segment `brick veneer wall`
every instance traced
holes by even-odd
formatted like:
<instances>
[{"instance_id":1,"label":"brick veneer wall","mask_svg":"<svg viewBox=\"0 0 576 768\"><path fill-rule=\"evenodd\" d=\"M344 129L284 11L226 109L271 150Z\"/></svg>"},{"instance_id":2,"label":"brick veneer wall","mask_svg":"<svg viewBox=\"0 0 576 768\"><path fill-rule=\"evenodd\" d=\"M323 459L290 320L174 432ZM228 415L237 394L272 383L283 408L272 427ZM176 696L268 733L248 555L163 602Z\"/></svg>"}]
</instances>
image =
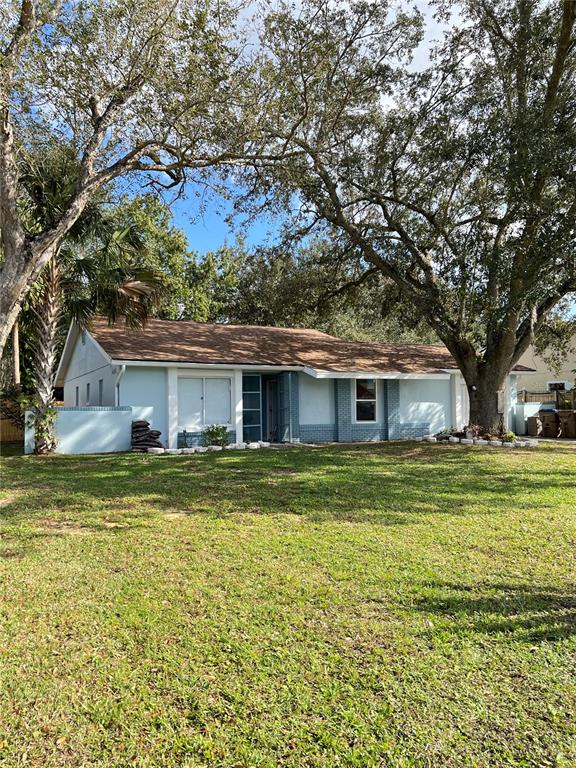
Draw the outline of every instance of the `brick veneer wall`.
<instances>
[{"instance_id":1,"label":"brick veneer wall","mask_svg":"<svg viewBox=\"0 0 576 768\"><path fill-rule=\"evenodd\" d=\"M324 425L320 424L299 425L299 431L300 441L304 443L327 442L335 442L337 439L337 429L336 424L331 425L329 424Z\"/></svg>"},{"instance_id":2,"label":"brick veneer wall","mask_svg":"<svg viewBox=\"0 0 576 768\"><path fill-rule=\"evenodd\" d=\"M372 424L368 423L356 423L352 421L352 387L349 379L336 379L336 411L337 441L342 442L369 441L379 441L388 439L386 413L385 386L379 387L379 397L378 410L383 418L381 422Z\"/></svg>"}]
</instances>

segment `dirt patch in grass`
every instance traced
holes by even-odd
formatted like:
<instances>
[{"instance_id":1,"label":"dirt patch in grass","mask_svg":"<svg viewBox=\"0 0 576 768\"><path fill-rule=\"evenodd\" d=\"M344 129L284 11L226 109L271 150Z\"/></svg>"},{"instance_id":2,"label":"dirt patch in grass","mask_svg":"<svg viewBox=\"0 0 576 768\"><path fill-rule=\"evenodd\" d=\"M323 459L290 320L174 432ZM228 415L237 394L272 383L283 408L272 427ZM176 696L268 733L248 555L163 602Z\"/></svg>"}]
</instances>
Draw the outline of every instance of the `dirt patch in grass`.
<instances>
[{"instance_id":1,"label":"dirt patch in grass","mask_svg":"<svg viewBox=\"0 0 576 768\"><path fill-rule=\"evenodd\" d=\"M54 535L86 535L92 532L91 527L81 525L73 521L48 518L45 518L38 521L37 528L44 532L47 532Z\"/></svg>"}]
</instances>

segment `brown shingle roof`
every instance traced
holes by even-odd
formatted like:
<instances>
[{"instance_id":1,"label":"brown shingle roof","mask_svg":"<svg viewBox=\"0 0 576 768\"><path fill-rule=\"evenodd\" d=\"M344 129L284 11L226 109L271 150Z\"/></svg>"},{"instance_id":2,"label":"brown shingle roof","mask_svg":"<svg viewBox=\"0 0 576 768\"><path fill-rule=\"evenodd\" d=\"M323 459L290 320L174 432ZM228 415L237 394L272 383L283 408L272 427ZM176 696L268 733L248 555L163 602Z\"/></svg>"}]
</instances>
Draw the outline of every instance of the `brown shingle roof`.
<instances>
[{"instance_id":1,"label":"brown shingle roof","mask_svg":"<svg viewBox=\"0 0 576 768\"><path fill-rule=\"evenodd\" d=\"M428 373L457 367L448 350L443 346L408 344L388 344L345 341L316 330L224 324L205 324L187 321L150 320L143 330L131 330L122 325L109 326L106 320L95 319L89 328L93 336L110 357L117 360L148 361L172 363L223 364L254 366L300 366L328 372L405 373Z\"/></svg>"}]
</instances>

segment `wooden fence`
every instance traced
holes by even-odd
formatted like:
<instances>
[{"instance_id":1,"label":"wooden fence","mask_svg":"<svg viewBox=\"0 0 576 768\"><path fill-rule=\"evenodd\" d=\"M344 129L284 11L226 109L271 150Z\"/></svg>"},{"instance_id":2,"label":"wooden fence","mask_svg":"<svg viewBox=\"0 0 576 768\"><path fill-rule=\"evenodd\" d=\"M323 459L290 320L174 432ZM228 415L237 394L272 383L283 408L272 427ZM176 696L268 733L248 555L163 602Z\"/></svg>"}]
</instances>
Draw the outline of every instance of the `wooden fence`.
<instances>
[{"instance_id":1,"label":"wooden fence","mask_svg":"<svg viewBox=\"0 0 576 768\"><path fill-rule=\"evenodd\" d=\"M17 442L23 442L24 436L23 431L7 418L0 418L0 443Z\"/></svg>"},{"instance_id":2,"label":"wooden fence","mask_svg":"<svg viewBox=\"0 0 576 768\"><path fill-rule=\"evenodd\" d=\"M559 410L576 410L576 389L571 390L539 392L530 392L526 390L522 390L518 392L518 401L521 403L552 403Z\"/></svg>"}]
</instances>

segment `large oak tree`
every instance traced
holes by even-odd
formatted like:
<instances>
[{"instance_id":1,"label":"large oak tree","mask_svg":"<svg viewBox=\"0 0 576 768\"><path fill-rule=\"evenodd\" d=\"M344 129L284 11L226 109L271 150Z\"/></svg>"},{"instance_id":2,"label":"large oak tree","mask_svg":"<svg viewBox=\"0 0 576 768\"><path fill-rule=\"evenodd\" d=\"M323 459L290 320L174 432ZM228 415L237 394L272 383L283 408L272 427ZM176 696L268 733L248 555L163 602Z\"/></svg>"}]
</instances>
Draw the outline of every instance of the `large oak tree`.
<instances>
[{"instance_id":1,"label":"large oak tree","mask_svg":"<svg viewBox=\"0 0 576 768\"><path fill-rule=\"evenodd\" d=\"M509 372L560 300L576 289L575 249L576 237L576 3L572 0L468 0L434 3L447 29L443 40L430 54L430 65L419 69L404 59L420 40L422 21L417 15L390 15L386 2L345 2L309 0L296 10L286 6L269 15L262 39L261 64L255 90L261 98L256 149L267 159L253 165L254 178L291 206L296 199L300 205L303 232L321 230L353 247L366 270L379 269L419 311L452 353L469 389L471 420L491 429L498 423L498 394ZM459 12L451 22L450 10Z\"/></svg>"}]
</instances>

